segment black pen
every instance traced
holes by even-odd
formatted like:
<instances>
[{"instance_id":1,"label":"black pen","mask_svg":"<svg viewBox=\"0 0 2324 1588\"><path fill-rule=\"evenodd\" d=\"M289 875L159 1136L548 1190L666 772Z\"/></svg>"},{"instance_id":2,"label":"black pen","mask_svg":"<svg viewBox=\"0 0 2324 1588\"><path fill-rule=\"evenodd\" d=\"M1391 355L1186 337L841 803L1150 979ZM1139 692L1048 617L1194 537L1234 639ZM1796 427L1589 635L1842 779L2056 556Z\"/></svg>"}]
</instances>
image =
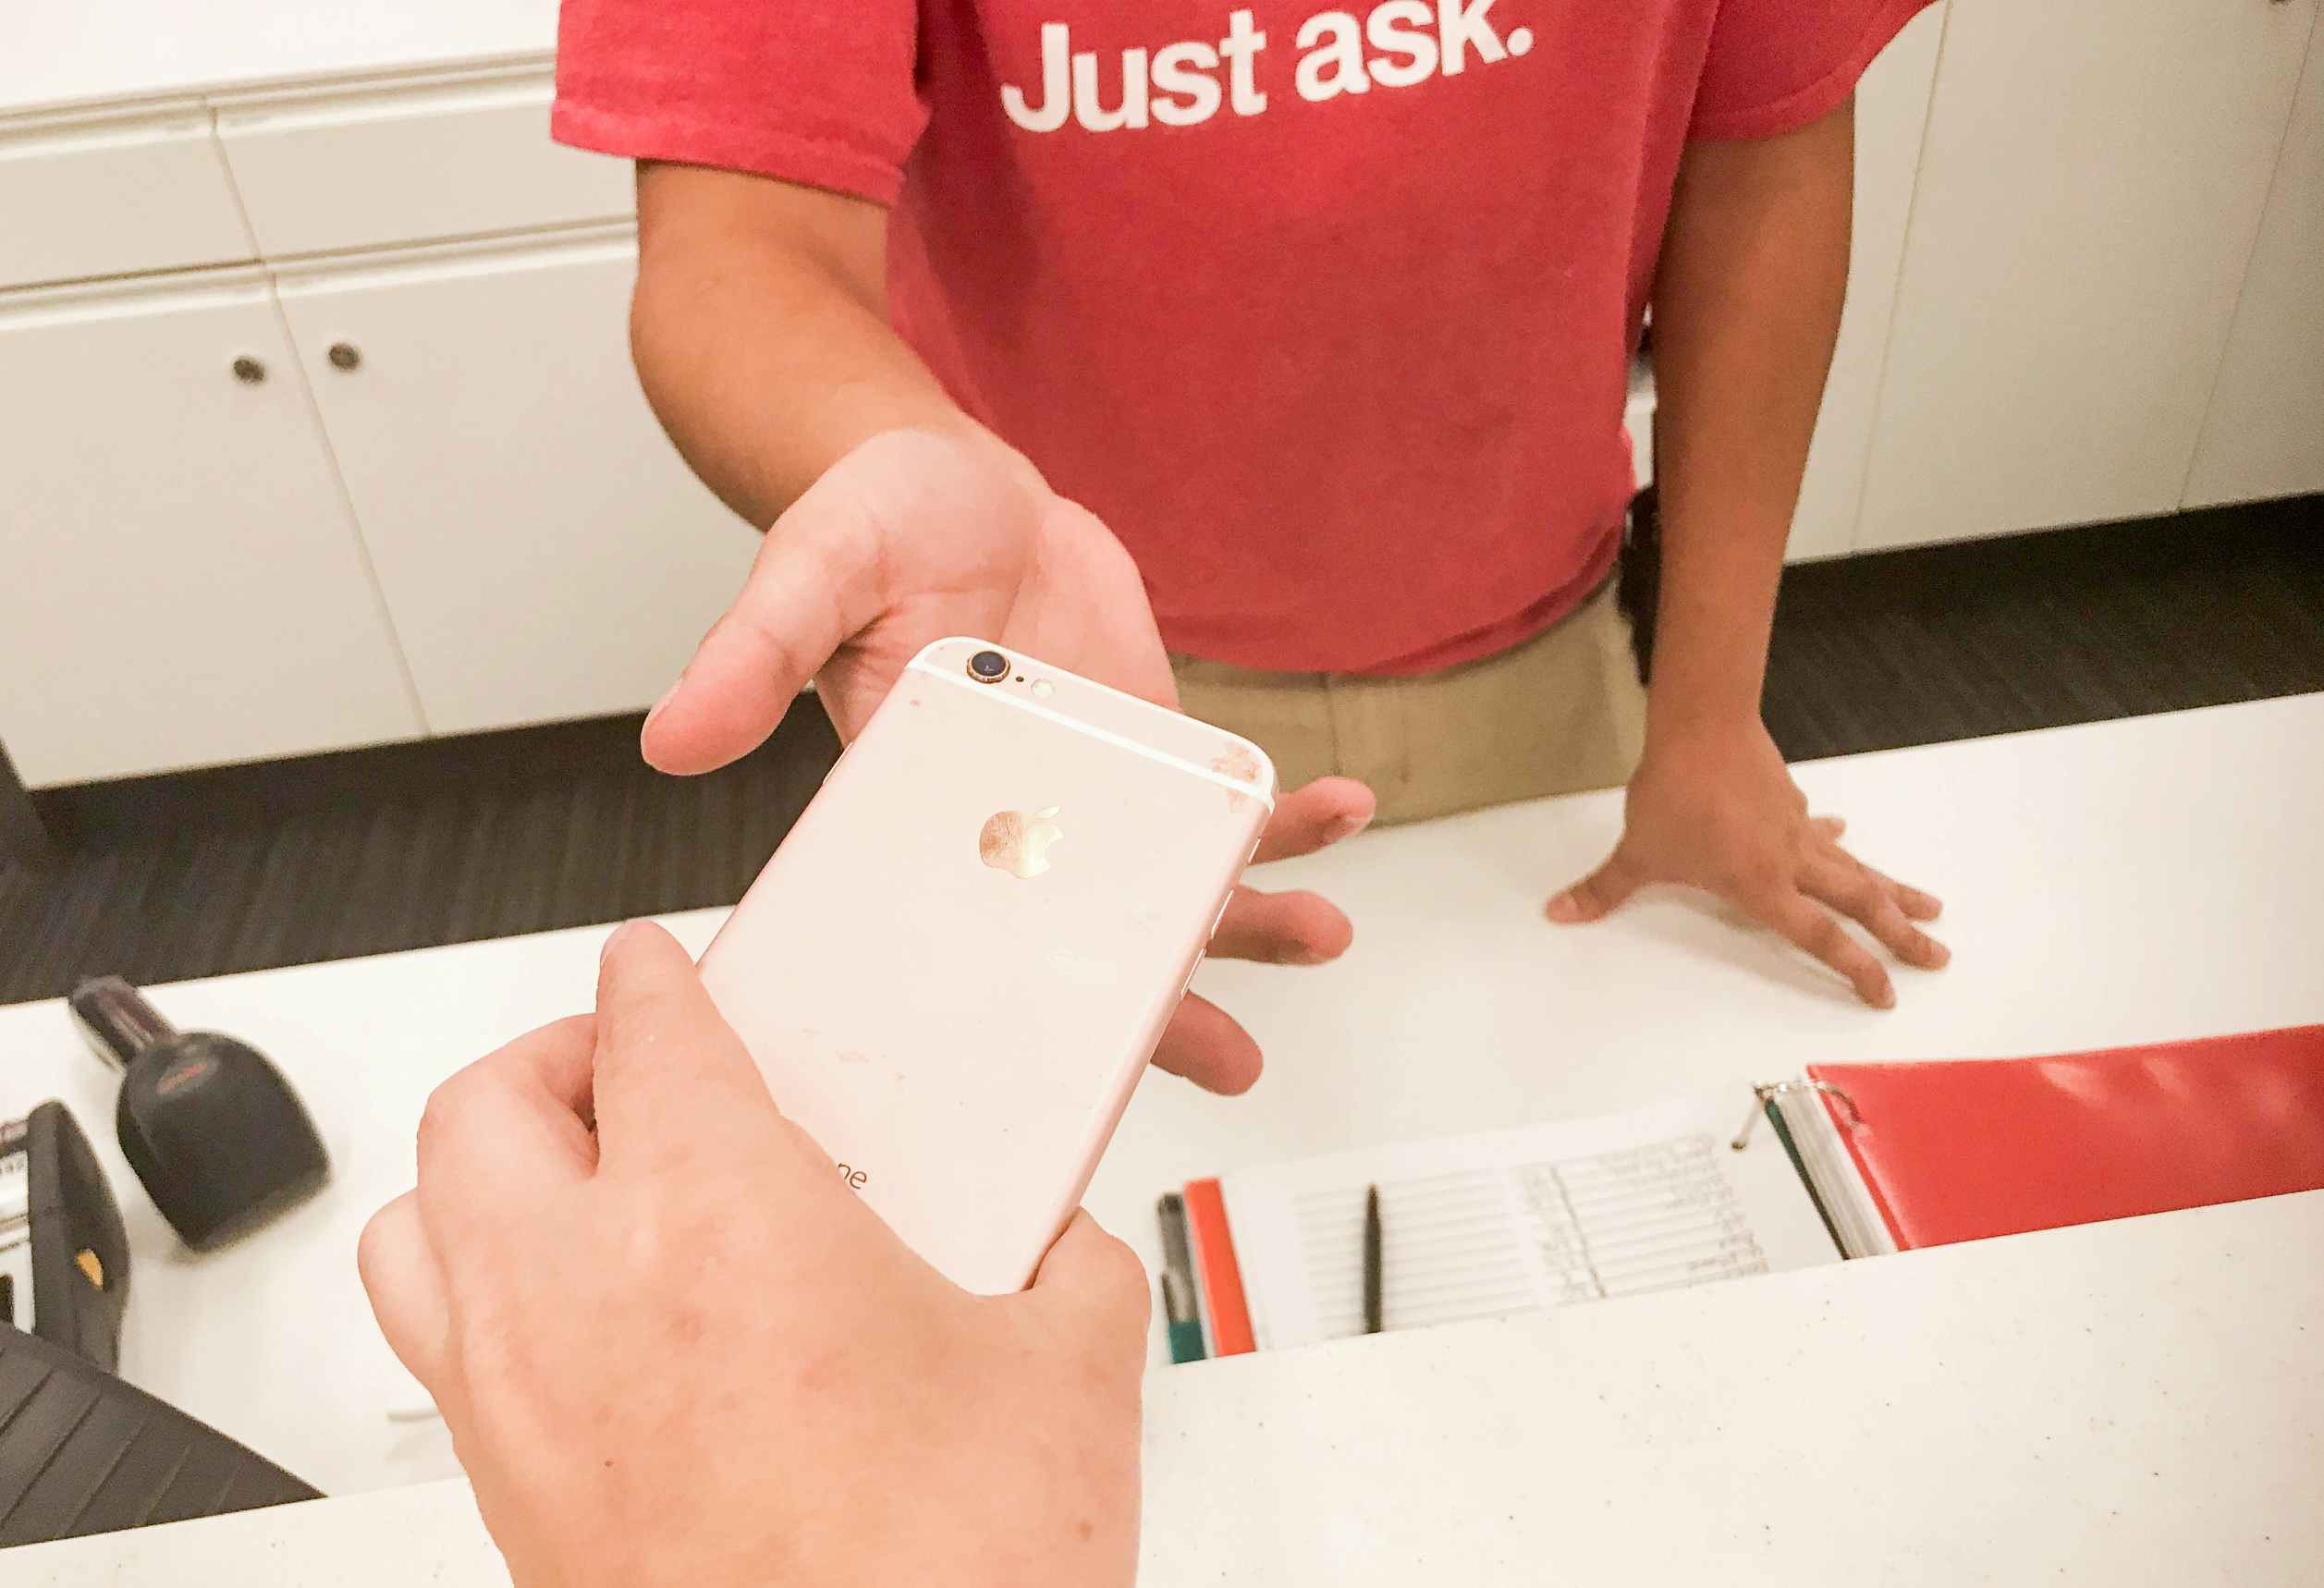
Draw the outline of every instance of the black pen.
<instances>
[{"instance_id":1,"label":"black pen","mask_svg":"<svg viewBox=\"0 0 2324 1588\"><path fill-rule=\"evenodd\" d=\"M1364 1331L1367 1335L1381 1333L1383 1328L1383 1234L1378 1187L1373 1184L1367 1190L1364 1218L1363 1267Z\"/></svg>"}]
</instances>

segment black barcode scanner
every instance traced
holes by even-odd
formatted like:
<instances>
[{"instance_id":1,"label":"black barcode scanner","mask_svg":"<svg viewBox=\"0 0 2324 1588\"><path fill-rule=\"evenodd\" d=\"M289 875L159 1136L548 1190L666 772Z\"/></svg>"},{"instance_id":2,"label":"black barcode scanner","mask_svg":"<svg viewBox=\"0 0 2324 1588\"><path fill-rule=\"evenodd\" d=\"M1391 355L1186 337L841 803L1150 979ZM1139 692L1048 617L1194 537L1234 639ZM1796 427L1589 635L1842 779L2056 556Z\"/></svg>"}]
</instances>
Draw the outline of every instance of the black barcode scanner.
<instances>
[{"instance_id":1,"label":"black barcode scanner","mask_svg":"<svg viewBox=\"0 0 2324 1588\"><path fill-rule=\"evenodd\" d=\"M190 1248L213 1248L274 1217L310 1196L328 1177L328 1156L310 1116L275 1064L246 1044L214 1032L179 1033L133 986L116 976L81 983L67 1000L76 1020L97 1055L122 1072L116 1123L120 1147L158 1209Z\"/></svg>"}]
</instances>

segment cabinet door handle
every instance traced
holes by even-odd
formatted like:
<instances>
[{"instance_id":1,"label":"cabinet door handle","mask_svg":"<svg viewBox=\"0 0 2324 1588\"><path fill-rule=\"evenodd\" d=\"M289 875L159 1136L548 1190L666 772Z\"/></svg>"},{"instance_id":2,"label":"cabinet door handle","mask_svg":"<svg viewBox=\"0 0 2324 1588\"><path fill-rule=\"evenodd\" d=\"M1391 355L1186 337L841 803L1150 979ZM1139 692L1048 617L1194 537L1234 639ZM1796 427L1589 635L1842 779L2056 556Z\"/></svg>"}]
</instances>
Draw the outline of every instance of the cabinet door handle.
<instances>
[{"instance_id":1,"label":"cabinet door handle","mask_svg":"<svg viewBox=\"0 0 2324 1588\"><path fill-rule=\"evenodd\" d=\"M236 379L245 385L255 385L263 383L266 378L267 371L264 363L254 356L243 355L234 359L230 367Z\"/></svg>"},{"instance_id":2,"label":"cabinet door handle","mask_svg":"<svg viewBox=\"0 0 2324 1588\"><path fill-rule=\"evenodd\" d=\"M351 372L359 368L361 362L361 351L352 344L342 341L334 344L327 349L327 358L332 366L342 372Z\"/></svg>"}]
</instances>

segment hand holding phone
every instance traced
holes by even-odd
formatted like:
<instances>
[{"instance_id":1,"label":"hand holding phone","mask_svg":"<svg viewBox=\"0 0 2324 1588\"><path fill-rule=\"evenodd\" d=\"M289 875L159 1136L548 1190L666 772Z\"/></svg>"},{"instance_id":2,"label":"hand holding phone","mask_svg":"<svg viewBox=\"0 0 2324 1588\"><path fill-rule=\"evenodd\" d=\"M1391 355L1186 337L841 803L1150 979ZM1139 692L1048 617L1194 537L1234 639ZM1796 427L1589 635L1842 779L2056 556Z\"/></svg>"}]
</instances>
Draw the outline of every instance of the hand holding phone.
<instances>
[{"instance_id":1,"label":"hand holding phone","mask_svg":"<svg viewBox=\"0 0 2324 1588\"><path fill-rule=\"evenodd\" d=\"M835 1178L865 1199L913 1249L958 1284L990 1294L1020 1289L1077 1203L1113 1127L1185 990L1275 802L1274 775L1262 751L1231 734L978 639L935 642L914 658L702 958L703 983L764 1069L785 1111L833 1157Z\"/></svg>"},{"instance_id":2,"label":"hand holding phone","mask_svg":"<svg viewBox=\"0 0 2324 1588\"><path fill-rule=\"evenodd\" d=\"M838 460L773 525L744 586L645 725L642 750L652 764L674 773L707 772L747 752L769 736L811 678L843 741L853 740L916 653L943 634L975 633L1162 705L1177 703L1168 660L1136 567L1108 529L1086 508L1050 491L1032 469L994 441L895 430L871 437ZM1289 965L1319 965L1345 950L1352 933L1345 915L1315 894L1239 888L1230 900L1214 953ZM1155 1063L1219 1093L1242 1092L1259 1076L1258 1046L1229 1015L1197 996L1185 999L1157 1048ZM1349 778L1327 777L1282 795L1256 856L1261 861L1307 853L1360 830L1374 810L1370 791Z\"/></svg>"},{"instance_id":3,"label":"hand holding phone","mask_svg":"<svg viewBox=\"0 0 2324 1588\"><path fill-rule=\"evenodd\" d=\"M982 1588L1130 1588L1136 1567L1140 1382L1145 1361L1147 1295L1137 1258L1081 1215L1048 1252L1031 1290L998 1300L965 1295L912 1255L833 1174L828 1158L785 1119L749 1056L709 1001L683 948L658 927L640 922L614 934L602 959L596 1012L540 1029L459 1073L431 1098L419 1138L419 1187L378 1214L360 1245L362 1276L388 1343L441 1407L484 1521L520 1588L734 1588L781 1578L820 1583L943 1582Z\"/></svg>"}]
</instances>

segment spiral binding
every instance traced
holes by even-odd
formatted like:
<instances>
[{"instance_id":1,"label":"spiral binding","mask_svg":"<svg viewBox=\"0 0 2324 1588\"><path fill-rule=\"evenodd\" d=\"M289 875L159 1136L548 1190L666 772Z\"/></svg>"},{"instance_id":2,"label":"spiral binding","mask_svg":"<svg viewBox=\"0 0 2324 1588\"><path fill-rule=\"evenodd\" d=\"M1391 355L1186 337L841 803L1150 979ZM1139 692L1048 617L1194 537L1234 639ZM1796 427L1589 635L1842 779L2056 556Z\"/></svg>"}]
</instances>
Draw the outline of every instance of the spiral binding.
<instances>
[{"instance_id":1,"label":"spiral binding","mask_svg":"<svg viewBox=\"0 0 2324 1588\"><path fill-rule=\"evenodd\" d=\"M1852 1130L1863 1128L1864 1119L1852 1096L1841 1088L1822 1081L1801 1079L1773 1083L1757 1084L1753 1087L1755 1103L1743 1126L1730 1143L1731 1149L1737 1152L1745 1150L1757 1123L1767 1107L1782 1096L1796 1092L1814 1092L1838 1098L1845 1107L1847 1126Z\"/></svg>"}]
</instances>

